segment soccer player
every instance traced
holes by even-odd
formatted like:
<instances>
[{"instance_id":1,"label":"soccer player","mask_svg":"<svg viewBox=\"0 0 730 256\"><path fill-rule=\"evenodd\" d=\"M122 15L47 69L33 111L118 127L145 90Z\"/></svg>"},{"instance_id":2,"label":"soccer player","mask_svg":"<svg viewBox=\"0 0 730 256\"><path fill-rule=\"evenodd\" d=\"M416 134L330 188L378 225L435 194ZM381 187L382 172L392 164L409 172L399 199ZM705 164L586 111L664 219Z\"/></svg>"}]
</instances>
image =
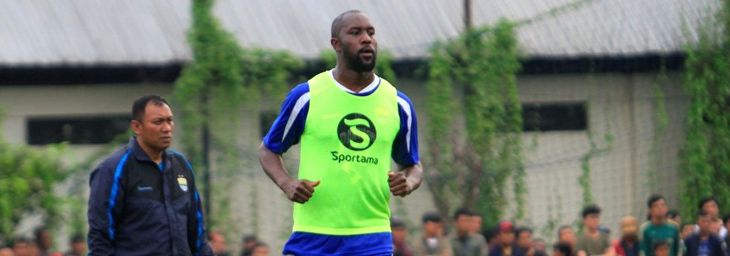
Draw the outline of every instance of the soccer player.
<instances>
[{"instance_id":1,"label":"soccer player","mask_svg":"<svg viewBox=\"0 0 730 256\"><path fill-rule=\"evenodd\" d=\"M419 162L416 115L411 101L388 82L374 74L377 52L376 30L362 11L351 10L341 14L332 21L330 42L337 55L336 68L321 73L294 88L283 102L281 111L259 149L260 162L265 172L295 205L293 211L293 232L284 247L283 254L290 255L392 255L389 202L390 194L403 197L418 188L421 182L422 168ZM281 155L296 143L300 143L300 163L298 177L290 176L282 163ZM398 169L390 172L391 158L397 163Z\"/></svg>"}]
</instances>

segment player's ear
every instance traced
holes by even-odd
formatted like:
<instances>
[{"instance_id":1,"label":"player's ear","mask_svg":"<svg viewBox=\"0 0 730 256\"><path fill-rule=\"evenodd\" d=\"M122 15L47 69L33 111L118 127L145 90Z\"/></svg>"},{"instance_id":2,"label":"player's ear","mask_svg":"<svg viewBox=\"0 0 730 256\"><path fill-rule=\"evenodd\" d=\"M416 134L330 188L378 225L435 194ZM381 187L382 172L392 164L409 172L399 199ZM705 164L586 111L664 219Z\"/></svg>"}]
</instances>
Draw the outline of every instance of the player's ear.
<instances>
[{"instance_id":1,"label":"player's ear","mask_svg":"<svg viewBox=\"0 0 730 256\"><path fill-rule=\"evenodd\" d=\"M130 128L131 128L135 135L137 135L141 132L142 128L142 122L141 122L137 120L131 120L130 124Z\"/></svg>"},{"instance_id":2,"label":"player's ear","mask_svg":"<svg viewBox=\"0 0 730 256\"><path fill-rule=\"evenodd\" d=\"M332 37L330 41L331 45L336 52L339 52L341 49L341 43L338 38L334 37Z\"/></svg>"}]
</instances>

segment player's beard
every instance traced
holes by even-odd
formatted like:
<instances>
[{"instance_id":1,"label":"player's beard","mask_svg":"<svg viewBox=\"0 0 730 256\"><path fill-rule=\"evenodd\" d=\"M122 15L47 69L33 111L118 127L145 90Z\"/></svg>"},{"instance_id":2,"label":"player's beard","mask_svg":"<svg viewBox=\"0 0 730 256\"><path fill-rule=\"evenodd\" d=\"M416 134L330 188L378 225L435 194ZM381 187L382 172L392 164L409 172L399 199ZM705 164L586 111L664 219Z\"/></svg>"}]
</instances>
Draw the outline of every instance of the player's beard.
<instances>
[{"instance_id":1,"label":"player's beard","mask_svg":"<svg viewBox=\"0 0 730 256\"><path fill-rule=\"evenodd\" d=\"M364 51L364 49L361 49L354 53L349 52L346 47L344 50L345 55L348 66L353 70L360 73L363 72L370 72L374 69L376 61L377 54L377 50L373 49L372 54L372 58L368 64L360 57L360 53Z\"/></svg>"}]
</instances>

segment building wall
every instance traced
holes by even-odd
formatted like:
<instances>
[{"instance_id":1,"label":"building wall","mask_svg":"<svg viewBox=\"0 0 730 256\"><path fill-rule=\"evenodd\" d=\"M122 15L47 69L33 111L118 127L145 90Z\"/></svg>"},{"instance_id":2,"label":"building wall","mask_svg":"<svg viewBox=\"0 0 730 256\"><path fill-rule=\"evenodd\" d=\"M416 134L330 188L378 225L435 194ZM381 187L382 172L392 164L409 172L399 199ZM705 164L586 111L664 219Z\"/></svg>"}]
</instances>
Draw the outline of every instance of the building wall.
<instances>
[{"instance_id":1,"label":"building wall","mask_svg":"<svg viewBox=\"0 0 730 256\"><path fill-rule=\"evenodd\" d=\"M677 153L683 140L684 119L687 100L680 87L680 76L671 73L662 87L665 95L669 124L653 148L655 104L653 87L658 74L541 75L519 76L518 87L521 100L526 103L587 101L589 129L599 148L607 147L606 152L594 156L590 163L594 201L604 209L602 222L617 233L619 218L626 214L645 215L645 200L653 190L667 195L671 208L677 207L678 171ZM256 233L276 251L280 249L289 234L291 226L291 204L259 167L256 151L261 138L259 113L263 111L278 112L278 100L265 99L245 106L240 112L241 122L237 140L241 164L240 168L226 168L214 165L217 171L213 175L214 187L213 212L223 208L216 200L225 195L230 206L230 220L217 226L228 235L229 248L237 252L242 234ZM527 199L527 215L524 223L536 228L540 236L552 239L556 227L546 228L546 223L565 224L573 223L580 217L581 191L578 181L581 171L581 158L590 149L587 131L560 131L556 132L531 132L524 135L528 190ZM0 108L6 111L1 134L12 143L26 143L25 119L30 116L85 115L104 113L125 114L130 111L132 100L144 94L153 93L170 96L172 88L169 84L145 84L139 85L21 86L0 86ZM414 228L419 226L421 213L434 209L427 183L405 199L395 198L392 204L393 214L403 218ZM419 114L421 155L425 163L425 170L429 172L425 138L427 123L424 80L400 79L396 86L411 97ZM73 158L80 161L101 146L71 146ZM298 149L295 145L285 156L286 166L293 172L297 170ZM653 183L647 180L647 169L655 169L657 179ZM603 136L609 134L614 138L611 143L604 142ZM65 249L63 239L58 239L57 246Z\"/></svg>"}]
</instances>

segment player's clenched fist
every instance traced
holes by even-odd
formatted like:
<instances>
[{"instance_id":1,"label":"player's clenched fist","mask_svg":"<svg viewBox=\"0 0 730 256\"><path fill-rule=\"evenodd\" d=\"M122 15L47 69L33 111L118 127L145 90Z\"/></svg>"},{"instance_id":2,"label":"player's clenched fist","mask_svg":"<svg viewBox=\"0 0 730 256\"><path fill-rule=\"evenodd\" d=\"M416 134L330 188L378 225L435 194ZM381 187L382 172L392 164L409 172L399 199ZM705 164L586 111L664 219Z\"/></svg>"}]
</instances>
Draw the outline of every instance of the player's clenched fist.
<instances>
[{"instance_id":1,"label":"player's clenched fist","mask_svg":"<svg viewBox=\"0 0 730 256\"><path fill-rule=\"evenodd\" d=\"M314 192L314 188L319 185L320 181L315 181L291 179L290 181L286 182L282 188L286 195L289 200L299 203L304 203L308 201L312 196Z\"/></svg>"},{"instance_id":2,"label":"player's clenched fist","mask_svg":"<svg viewBox=\"0 0 730 256\"><path fill-rule=\"evenodd\" d=\"M410 193L413 189L413 185L409 183L409 182L404 172L388 172L388 181L391 193L396 196L404 197Z\"/></svg>"}]
</instances>

